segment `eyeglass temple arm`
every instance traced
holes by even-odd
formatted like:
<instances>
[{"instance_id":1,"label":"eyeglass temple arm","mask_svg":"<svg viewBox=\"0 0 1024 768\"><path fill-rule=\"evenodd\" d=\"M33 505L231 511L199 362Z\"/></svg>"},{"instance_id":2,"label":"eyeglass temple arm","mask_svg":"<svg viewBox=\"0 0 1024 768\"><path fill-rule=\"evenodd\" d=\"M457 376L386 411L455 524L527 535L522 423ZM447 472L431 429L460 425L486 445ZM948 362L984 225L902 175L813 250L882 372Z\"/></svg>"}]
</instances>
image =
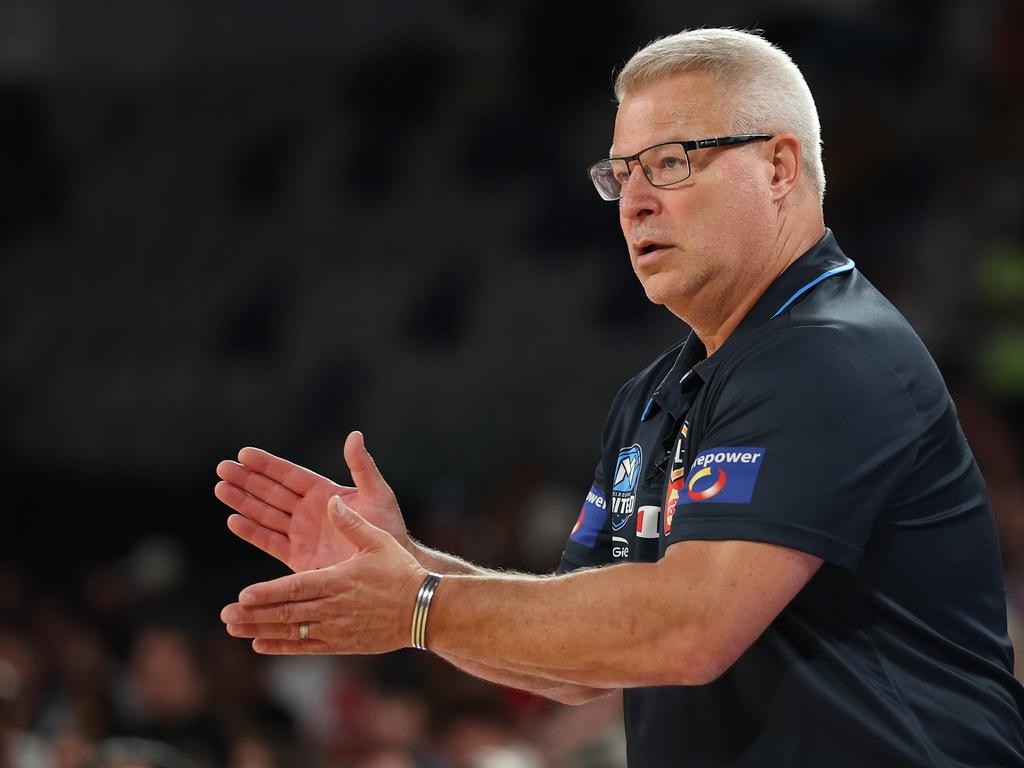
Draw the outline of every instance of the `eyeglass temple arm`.
<instances>
[{"instance_id":1,"label":"eyeglass temple arm","mask_svg":"<svg viewBox=\"0 0 1024 768\"><path fill-rule=\"evenodd\" d=\"M719 146L724 146L756 140L767 140L772 138L772 134L746 134L736 136L718 137L702 139L691 142L684 142L684 148L689 149L693 148L696 149ZM694 147L688 147L685 145L693 143Z\"/></svg>"}]
</instances>

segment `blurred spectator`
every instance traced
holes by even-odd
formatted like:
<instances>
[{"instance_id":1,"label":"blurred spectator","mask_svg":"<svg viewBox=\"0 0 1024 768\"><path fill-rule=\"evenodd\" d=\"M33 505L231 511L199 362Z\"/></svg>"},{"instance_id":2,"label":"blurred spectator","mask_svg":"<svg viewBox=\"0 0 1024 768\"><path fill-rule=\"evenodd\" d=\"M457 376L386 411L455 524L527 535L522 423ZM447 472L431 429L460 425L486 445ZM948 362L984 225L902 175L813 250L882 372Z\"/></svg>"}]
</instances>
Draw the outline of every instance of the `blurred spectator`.
<instances>
[{"instance_id":1,"label":"blurred spectator","mask_svg":"<svg viewBox=\"0 0 1024 768\"><path fill-rule=\"evenodd\" d=\"M553 768L615 768L626 765L625 734L623 725L622 700L621 692L617 692L579 707L558 706L549 717L539 724L533 739L543 754L547 765Z\"/></svg>"},{"instance_id":2,"label":"blurred spectator","mask_svg":"<svg viewBox=\"0 0 1024 768\"><path fill-rule=\"evenodd\" d=\"M51 758L51 744L34 731L41 706L42 686L42 659L30 642L12 630L0 627L0 748L0 754L12 768L48 768Z\"/></svg>"},{"instance_id":3,"label":"blurred spectator","mask_svg":"<svg viewBox=\"0 0 1024 768\"><path fill-rule=\"evenodd\" d=\"M78 766L78 768L196 768L195 764L186 758L183 754L166 744L156 741L137 738L114 738L105 741L97 747L92 756Z\"/></svg>"},{"instance_id":4,"label":"blurred spectator","mask_svg":"<svg viewBox=\"0 0 1024 768\"><path fill-rule=\"evenodd\" d=\"M543 764L540 752L512 729L509 723L490 698L455 702L446 713L441 724L440 744L443 757L452 768L540 768Z\"/></svg>"},{"instance_id":5,"label":"blurred spectator","mask_svg":"<svg viewBox=\"0 0 1024 768\"><path fill-rule=\"evenodd\" d=\"M54 745L57 768L75 765L97 744L111 733L114 717L111 687L116 671L114 660L110 656L97 629L77 622L71 622L49 648L48 654L55 669L56 676L49 695L47 710L40 723L42 732L50 734Z\"/></svg>"},{"instance_id":6,"label":"blurred spectator","mask_svg":"<svg viewBox=\"0 0 1024 768\"><path fill-rule=\"evenodd\" d=\"M424 768L423 764L417 761L416 757L409 751L396 746L385 746L372 751L354 763L354 768Z\"/></svg>"},{"instance_id":7,"label":"blurred spectator","mask_svg":"<svg viewBox=\"0 0 1024 768\"><path fill-rule=\"evenodd\" d=\"M426 753L429 743L429 713L424 691L408 685L403 687L392 687L377 691L369 703L365 717L366 737L370 743L380 747L394 747L413 755Z\"/></svg>"},{"instance_id":8,"label":"blurred spectator","mask_svg":"<svg viewBox=\"0 0 1024 768\"><path fill-rule=\"evenodd\" d=\"M271 742L258 733L247 733L233 740L231 748L231 756L226 768L282 768L286 766L303 764L295 762L284 762L279 759L278 751Z\"/></svg>"},{"instance_id":9,"label":"blurred spectator","mask_svg":"<svg viewBox=\"0 0 1024 768\"><path fill-rule=\"evenodd\" d=\"M200 766L223 766L229 758L229 745L223 727L216 719L210 705L209 677L196 647L196 642L184 628L171 625L149 625L137 634L130 661L127 694L121 702L122 731L163 742L176 748Z\"/></svg>"},{"instance_id":10,"label":"blurred spectator","mask_svg":"<svg viewBox=\"0 0 1024 768\"><path fill-rule=\"evenodd\" d=\"M231 740L231 768L280 768L308 763L310 757L298 747L302 741L293 716L272 693L267 684L267 659L254 654L249 645L212 628L205 645L212 708Z\"/></svg>"}]
</instances>

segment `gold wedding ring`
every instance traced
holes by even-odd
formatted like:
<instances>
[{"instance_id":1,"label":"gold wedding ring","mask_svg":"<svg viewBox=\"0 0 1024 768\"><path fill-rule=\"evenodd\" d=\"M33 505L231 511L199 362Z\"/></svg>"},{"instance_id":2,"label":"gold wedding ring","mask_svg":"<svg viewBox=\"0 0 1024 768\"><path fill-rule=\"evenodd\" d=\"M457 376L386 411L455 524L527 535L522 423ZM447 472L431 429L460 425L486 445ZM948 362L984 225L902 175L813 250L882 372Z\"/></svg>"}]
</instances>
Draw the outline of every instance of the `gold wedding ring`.
<instances>
[{"instance_id":1,"label":"gold wedding ring","mask_svg":"<svg viewBox=\"0 0 1024 768\"><path fill-rule=\"evenodd\" d=\"M300 640L309 640L309 623L305 622L301 622L298 626L298 636Z\"/></svg>"}]
</instances>

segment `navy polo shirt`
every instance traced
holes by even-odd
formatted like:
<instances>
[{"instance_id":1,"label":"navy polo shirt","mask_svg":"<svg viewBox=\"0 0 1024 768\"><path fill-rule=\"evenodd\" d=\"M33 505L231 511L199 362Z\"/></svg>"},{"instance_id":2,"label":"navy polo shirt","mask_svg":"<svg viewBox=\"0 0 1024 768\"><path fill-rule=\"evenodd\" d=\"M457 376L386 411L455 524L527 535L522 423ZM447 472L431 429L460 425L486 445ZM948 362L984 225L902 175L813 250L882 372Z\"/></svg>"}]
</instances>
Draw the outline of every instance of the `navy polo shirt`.
<instances>
[{"instance_id":1,"label":"navy polo shirt","mask_svg":"<svg viewBox=\"0 0 1024 768\"><path fill-rule=\"evenodd\" d=\"M1012 675L1013 651L1007 636L1003 577L994 524L986 489L939 371L922 342L895 308L860 274L827 233L772 284L721 348L709 359L695 334L668 351L619 390L605 424L601 462L558 569L659 560L670 545L683 540L752 540L786 546L824 559L821 569L732 667L710 685L626 689L624 693L629 766L646 766L1024 766L1024 691Z\"/></svg>"}]
</instances>

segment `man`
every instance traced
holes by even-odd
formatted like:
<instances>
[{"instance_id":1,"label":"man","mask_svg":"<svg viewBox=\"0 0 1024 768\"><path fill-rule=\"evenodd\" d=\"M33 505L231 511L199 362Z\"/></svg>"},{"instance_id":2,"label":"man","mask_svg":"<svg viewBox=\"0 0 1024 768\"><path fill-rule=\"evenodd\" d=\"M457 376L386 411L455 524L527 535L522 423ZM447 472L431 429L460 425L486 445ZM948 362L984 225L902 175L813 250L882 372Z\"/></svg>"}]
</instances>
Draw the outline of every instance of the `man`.
<instances>
[{"instance_id":1,"label":"man","mask_svg":"<svg viewBox=\"0 0 1024 768\"><path fill-rule=\"evenodd\" d=\"M985 488L939 373L916 334L843 254L822 220L823 178L817 113L805 81L788 56L758 36L731 30L696 30L656 41L636 54L617 77L618 108L610 157L590 169L600 196L616 201L631 263L650 300L663 305L692 328L692 334L623 386L605 424L603 457L556 577L492 574L410 540L395 499L356 432L344 444L355 487L344 487L254 448L219 466L218 497L238 512L227 520L232 531L303 573L248 587L222 615L231 634L251 638L261 653L376 653L421 644L473 675L577 703L623 687L630 766L1024 765L1023 693L1013 678L996 535Z\"/></svg>"}]
</instances>

